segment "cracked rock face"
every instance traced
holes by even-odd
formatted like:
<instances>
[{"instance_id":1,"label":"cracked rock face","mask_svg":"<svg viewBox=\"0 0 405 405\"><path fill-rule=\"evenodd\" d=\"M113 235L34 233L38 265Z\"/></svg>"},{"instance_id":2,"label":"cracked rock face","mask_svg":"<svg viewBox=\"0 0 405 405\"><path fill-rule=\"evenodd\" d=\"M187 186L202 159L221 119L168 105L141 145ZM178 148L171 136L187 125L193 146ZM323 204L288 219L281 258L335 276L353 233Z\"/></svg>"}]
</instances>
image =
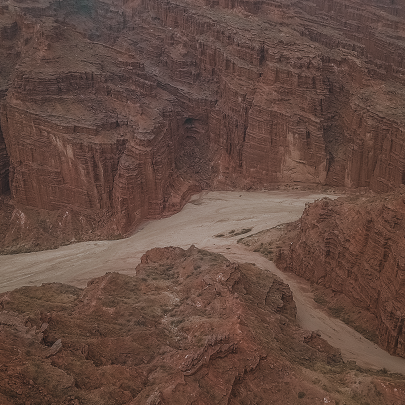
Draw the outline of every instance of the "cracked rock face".
<instances>
[{"instance_id":1,"label":"cracked rock face","mask_svg":"<svg viewBox=\"0 0 405 405\"><path fill-rule=\"evenodd\" d=\"M178 211L192 194L202 189L266 188L278 183L295 182L352 187L367 187L379 192L389 191L404 182L404 56L404 6L402 2L358 2L300 1L292 3L164 1L47 1L10 5L3 0L0 4L0 98L2 102L0 140L0 192L3 204L0 216L8 225L0 240L2 252L33 250L81 240L118 237L127 234L144 219L162 217Z\"/></svg>"},{"instance_id":2,"label":"cracked rock face","mask_svg":"<svg viewBox=\"0 0 405 405\"><path fill-rule=\"evenodd\" d=\"M307 206L299 222L299 228L288 250L283 253L278 251L276 261L278 266L290 270L312 282L332 290L336 294L344 294L356 306L370 313L375 319L369 326L374 325L381 346L393 355L405 357L405 258L404 254L405 200L404 187L399 191L381 196L332 200L323 199Z\"/></svg>"}]
</instances>

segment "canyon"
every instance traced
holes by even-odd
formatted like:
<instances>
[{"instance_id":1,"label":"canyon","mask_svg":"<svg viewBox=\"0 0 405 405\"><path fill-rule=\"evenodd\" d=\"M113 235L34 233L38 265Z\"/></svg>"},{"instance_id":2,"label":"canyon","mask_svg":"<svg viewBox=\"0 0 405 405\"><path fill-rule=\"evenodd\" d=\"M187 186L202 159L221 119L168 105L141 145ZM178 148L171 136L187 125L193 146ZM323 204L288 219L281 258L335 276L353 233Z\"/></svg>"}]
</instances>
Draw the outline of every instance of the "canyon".
<instances>
[{"instance_id":1,"label":"canyon","mask_svg":"<svg viewBox=\"0 0 405 405\"><path fill-rule=\"evenodd\" d=\"M207 404L254 399L262 403L271 398L274 403L306 403L310 404L339 403L401 404L404 400L405 385L401 372L405 366L405 359L391 356L336 319L325 314L310 294L310 285L301 278L279 270L258 252L249 252L236 242L242 237L252 238L269 228L279 229L285 221L299 219L306 202L324 198L325 194L286 190L269 192L208 192L195 197L181 212L168 218L150 222L128 239L79 243L52 250L25 254L0 256L0 299L1 369L0 397L3 403L125 404L159 400L163 403L177 403L187 397L195 381L205 382L194 390L196 400ZM187 376L179 361L188 356L196 361L197 373ZM232 381L238 368L248 364L244 374ZM146 253L153 246L167 246L170 242L184 248L154 248ZM246 229L248 224L252 228L247 234L232 235ZM237 351L225 351L228 344L235 344ZM219 372L224 375L216 384L212 379ZM274 297L263 305L264 296ZM217 331L228 331L224 339Z\"/></svg>"},{"instance_id":2,"label":"canyon","mask_svg":"<svg viewBox=\"0 0 405 405\"><path fill-rule=\"evenodd\" d=\"M299 1L295 2L220 2L100 1L78 0L25 3L2 0L0 16L1 54L1 129L0 134L1 252L11 253L51 248L76 241L123 237L128 235L144 220L168 216L182 208L191 195L203 190L269 189L292 182L354 188L365 187L378 192L390 191L402 184L405 170L403 157L405 44L404 4L400 1L392 2Z\"/></svg>"},{"instance_id":3,"label":"canyon","mask_svg":"<svg viewBox=\"0 0 405 405\"><path fill-rule=\"evenodd\" d=\"M0 0L0 334L3 342L0 346L0 402L22 404L140 404L186 403L194 395L194 403L266 403L271 392L274 403L404 404L405 385L402 374L405 354L404 247L405 189L405 0L362 1L214 0ZM331 313L353 326L397 358L389 355L330 317ZM186 224L171 218L186 206ZM275 262L284 273L271 266L260 254ZM229 200L222 190L239 190ZM235 206L234 218L227 217L229 206ZM254 252L235 244L238 239ZM296 281L294 274L311 282ZM207 209L212 197L214 212ZM47 249L57 250L17 255ZM308 203L300 220L304 201Z\"/></svg>"}]
</instances>

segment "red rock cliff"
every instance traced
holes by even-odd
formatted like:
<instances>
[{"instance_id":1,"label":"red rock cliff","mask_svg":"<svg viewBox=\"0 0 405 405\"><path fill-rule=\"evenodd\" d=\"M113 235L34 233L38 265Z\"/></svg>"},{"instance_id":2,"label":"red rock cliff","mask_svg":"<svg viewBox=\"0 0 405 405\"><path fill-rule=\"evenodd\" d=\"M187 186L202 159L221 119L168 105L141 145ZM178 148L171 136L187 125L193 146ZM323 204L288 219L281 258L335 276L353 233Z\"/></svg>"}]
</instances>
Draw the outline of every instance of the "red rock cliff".
<instances>
[{"instance_id":1,"label":"red rock cliff","mask_svg":"<svg viewBox=\"0 0 405 405\"><path fill-rule=\"evenodd\" d=\"M307 206L301 219L298 234L293 240L287 256L278 258L279 264L310 281L344 294L356 305L374 314L378 321L378 334L381 346L393 354L405 357L405 252L404 248L405 210L405 194L402 187L402 191L387 196L348 200L339 199L337 200L323 199Z\"/></svg>"},{"instance_id":2,"label":"red rock cliff","mask_svg":"<svg viewBox=\"0 0 405 405\"><path fill-rule=\"evenodd\" d=\"M404 133L405 67L404 4L361 2L325 1L288 3L247 1L235 2L177 3L146 0L140 2L43 2L34 7L2 8L2 51L13 56L2 74L4 99L1 115L1 127L7 151L0 135L0 175L3 193L8 190L8 179L15 209L66 213L98 223L92 235L78 222L74 232L75 240L126 234L144 219L168 215L180 209L192 193L201 189L262 188L278 182L301 182L353 187L368 187L378 192L390 190L405 182ZM12 228L23 230L17 219ZM32 216L32 227L39 221Z\"/></svg>"},{"instance_id":3,"label":"red rock cliff","mask_svg":"<svg viewBox=\"0 0 405 405\"><path fill-rule=\"evenodd\" d=\"M19 29L15 18L7 12L7 7L0 5L0 104L4 99L10 83L10 77L19 57L17 42ZM0 124L0 197L9 192L9 158Z\"/></svg>"}]
</instances>

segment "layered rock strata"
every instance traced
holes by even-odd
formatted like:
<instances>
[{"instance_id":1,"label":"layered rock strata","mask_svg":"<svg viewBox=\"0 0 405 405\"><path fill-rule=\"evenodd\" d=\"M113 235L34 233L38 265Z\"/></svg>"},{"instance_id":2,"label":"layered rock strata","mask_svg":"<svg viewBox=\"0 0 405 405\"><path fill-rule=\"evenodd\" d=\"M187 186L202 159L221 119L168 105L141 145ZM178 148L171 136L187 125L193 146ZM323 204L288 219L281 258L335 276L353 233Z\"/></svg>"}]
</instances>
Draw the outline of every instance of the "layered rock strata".
<instances>
[{"instance_id":1,"label":"layered rock strata","mask_svg":"<svg viewBox=\"0 0 405 405\"><path fill-rule=\"evenodd\" d=\"M304 333L295 325L295 306L290 289L275 276L250 264L235 264L218 255L191 247L186 251L179 248L153 249L145 254L133 277L110 273L90 281L85 289L59 284L47 284L40 287L26 287L0 295L0 400L4 405L25 403L42 404L113 404L117 405L156 404L236 404L253 402L278 404L357 403L357 399L366 397L372 404L400 403L404 396L403 380L357 371L342 363L340 353L317 335Z\"/></svg>"},{"instance_id":2,"label":"layered rock strata","mask_svg":"<svg viewBox=\"0 0 405 405\"><path fill-rule=\"evenodd\" d=\"M86 227L78 225L74 232L76 240L125 235L143 220L168 215L180 209L192 193L202 189L265 188L284 181L352 187L367 187L379 192L391 190L405 182L404 133L405 68L404 5L399 3L300 1L295 3L246 1L234 3L145 0L140 2L70 1L61 2L45 1L32 5L1 5L0 26L7 69L2 69L3 96L7 93L1 111L0 162L0 182L3 195L10 189L14 204L24 212L29 209L46 210L50 221L56 214L92 218L92 223L101 223L89 234ZM21 221L16 220L9 227L24 233ZM29 249L30 241L19 239L20 248ZM39 219L33 220L33 229L39 226Z\"/></svg>"},{"instance_id":3,"label":"layered rock strata","mask_svg":"<svg viewBox=\"0 0 405 405\"><path fill-rule=\"evenodd\" d=\"M19 57L19 53L17 44L19 28L15 18L8 12L8 8L0 5L0 104L5 98L10 82L10 78ZM9 157L0 124L0 198L9 192Z\"/></svg>"},{"instance_id":4,"label":"layered rock strata","mask_svg":"<svg viewBox=\"0 0 405 405\"><path fill-rule=\"evenodd\" d=\"M405 357L405 331L404 327L405 311L405 258L404 254L405 204L405 194L402 187L400 192L381 197L342 199L335 200L323 199L307 206L300 220L298 232L292 240L288 251L276 251L276 264L301 276L312 282L333 290L337 294L344 294L354 305L376 316L377 331L380 345L392 354Z\"/></svg>"},{"instance_id":5,"label":"layered rock strata","mask_svg":"<svg viewBox=\"0 0 405 405\"><path fill-rule=\"evenodd\" d=\"M0 127L0 163L1 161L0 168L0 192L2 195L6 194L9 190L9 159L4 140Z\"/></svg>"}]
</instances>

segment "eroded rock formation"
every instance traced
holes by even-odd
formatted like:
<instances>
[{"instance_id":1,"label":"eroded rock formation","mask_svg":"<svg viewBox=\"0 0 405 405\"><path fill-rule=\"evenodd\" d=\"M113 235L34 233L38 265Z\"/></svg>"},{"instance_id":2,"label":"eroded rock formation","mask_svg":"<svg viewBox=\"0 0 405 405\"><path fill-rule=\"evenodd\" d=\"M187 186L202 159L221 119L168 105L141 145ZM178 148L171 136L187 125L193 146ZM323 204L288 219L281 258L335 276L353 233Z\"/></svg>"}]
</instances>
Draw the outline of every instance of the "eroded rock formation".
<instances>
[{"instance_id":1,"label":"eroded rock formation","mask_svg":"<svg viewBox=\"0 0 405 405\"><path fill-rule=\"evenodd\" d=\"M307 279L348 297L353 304L372 314L376 319L376 327L380 345L392 354L405 357L405 247L404 243L405 215L405 198L404 187L401 191L383 196L332 200L323 199L307 206L299 222L299 228L287 251L275 251L276 264Z\"/></svg>"},{"instance_id":2,"label":"eroded rock formation","mask_svg":"<svg viewBox=\"0 0 405 405\"><path fill-rule=\"evenodd\" d=\"M277 404L358 403L356 399L365 397L373 404L399 404L404 397L403 381L379 374L357 372L341 362L340 353L318 336L301 331L295 324L295 305L288 286L271 274L250 264L233 264L220 255L190 247L187 251L177 248L153 249L145 254L133 277L110 273L90 281L84 290L61 284L47 284L40 287L26 287L0 295L0 400L3 405L28 403L45 405L55 403L67 405L108 404L208 404L272 403Z\"/></svg>"},{"instance_id":3,"label":"eroded rock formation","mask_svg":"<svg viewBox=\"0 0 405 405\"><path fill-rule=\"evenodd\" d=\"M54 217L82 218L66 241L125 235L144 219L169 215L181 208L192 193L202 189L261 188L282 182L300 182L352 187L368 187L378 192L391 190L404 182L405 162L404 155L405 45L404 2L389 3L329 1L267 2L178 2L154 0L134 1L42 1L35 5L11 4L2 0L0 18L2 62L0 96L2 100L0 144L0 188L2 195L10 190L16 212L8 229L15 234L26 234L27 222L21 223L17 214L31 208L37 210L37 217L32 216L31 233L39 226L39 210L45 210L53 227L63 234L63 227ZM34 249L32 242L21 237L7 246L8 235L1 244L4 248ZM89 233L88 223L98 224Z\"/></svg>"},{"instance_id":4,"label":"eroded rock formation","mask_svg":"<svg viewBox=\"0 0 405 405\"><path fill-rule=\"evenodd\" d=\"M10 84L9 81L11 74L19 57L18 47L16 47L16 39L18 31L18 25L14 18L7 12L9 8L0 5L0 104L4 99L8 88ZM3 135L0 125L0 197L9 192L9 157Z\"/></svg>"}]
</instances>

